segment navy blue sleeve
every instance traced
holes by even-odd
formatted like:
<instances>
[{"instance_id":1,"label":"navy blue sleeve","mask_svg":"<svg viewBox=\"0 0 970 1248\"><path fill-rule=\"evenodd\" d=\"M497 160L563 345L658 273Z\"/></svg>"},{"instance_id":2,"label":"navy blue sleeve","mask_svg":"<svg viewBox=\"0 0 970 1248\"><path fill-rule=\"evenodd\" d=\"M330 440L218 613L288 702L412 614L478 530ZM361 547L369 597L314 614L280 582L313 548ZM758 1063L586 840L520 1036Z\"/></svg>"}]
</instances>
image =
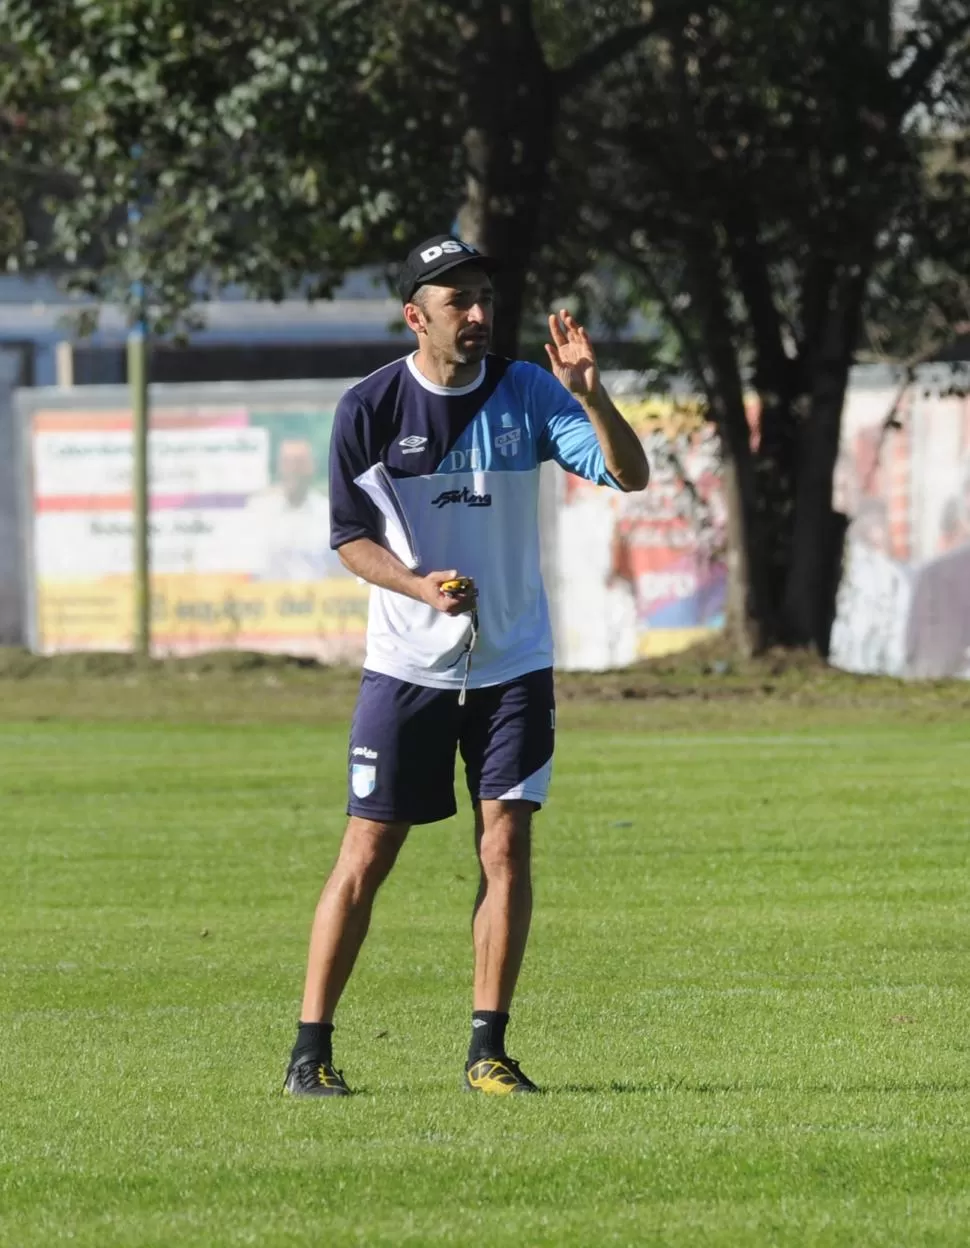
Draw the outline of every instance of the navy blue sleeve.
<instances>
[{"instance_id":1,"label":"navy blue sleeve","mask_svg":"<svg viewBox=\"0 0 970 1248\"><path fill-rule=\"evenodd\" d=\"M594 429L581 405L552 374L534 364L530 369L530 407L539 435L539 459L545 460L553 459L569 472L597 484L620 488L608 470Z\"/></svg>"},{"instance_id":2,"label":"navy blue sleeve","mask_svg":"<svg viewBox=\"0 0 970 1248\"><path fill-rule=\"evenodd\" d=\"M335 412L331 436L329 466L330 516L330 546L335 550L346 543L363 538L382 541L382 523L379 511L356 481L378 461L373 448L374 434L373 421L365 404L352 390L341 397Z\"/></svg>"}]
</instances>

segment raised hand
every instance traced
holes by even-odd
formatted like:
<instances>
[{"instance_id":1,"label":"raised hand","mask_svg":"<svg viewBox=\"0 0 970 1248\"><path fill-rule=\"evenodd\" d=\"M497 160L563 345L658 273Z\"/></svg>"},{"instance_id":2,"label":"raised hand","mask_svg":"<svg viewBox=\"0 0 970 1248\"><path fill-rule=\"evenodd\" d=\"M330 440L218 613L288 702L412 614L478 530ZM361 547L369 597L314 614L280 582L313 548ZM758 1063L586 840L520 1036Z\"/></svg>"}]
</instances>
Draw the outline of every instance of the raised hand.
<instances>
[{"instance_id":1,"label":"raised hand","mask_svg":"<svg viewBox=\"0 0 970 1248\"><path fill-rule=\"evenodd\" d=\"M546 344L546 351L550 359L554 376L574 395L581 398L595 395L599 388L599 371L593 348L587 333L565 309L557 315L549 315L549 325L552 344Z\"/></svg>"}]
</instances>

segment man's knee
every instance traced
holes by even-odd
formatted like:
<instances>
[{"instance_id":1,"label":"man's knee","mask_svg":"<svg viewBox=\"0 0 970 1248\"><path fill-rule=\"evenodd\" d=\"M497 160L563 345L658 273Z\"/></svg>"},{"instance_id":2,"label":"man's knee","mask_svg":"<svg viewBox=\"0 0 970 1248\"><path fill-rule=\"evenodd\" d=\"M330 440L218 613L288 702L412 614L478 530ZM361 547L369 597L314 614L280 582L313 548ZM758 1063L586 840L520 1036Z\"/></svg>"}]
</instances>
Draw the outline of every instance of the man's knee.
<instances>
[{"instance_id":1,"label":"man's knee","mask_svg":"<svg viewBox=\"0 0 970 1248\"><path fill-rule=\"evenodd\" d=\"M344 834L337 865L340 872L349 877L362 888L374 889L382 883L393 866L408 833L408 825L375 822L352 816Z\"/></svg>"},{"instance_id":2,"label":"man's knee","mask_svg":"<svg viewBox=\"0 0 970 1248\"><path fill-rule=\"evenodd\" d=\"M480 835L478 849L482 869L486 876L517 874L528 869L531 851L531 824L534 807L532 803L520 801L490 801L482 803Z\"/></svg>"}]
</instances>

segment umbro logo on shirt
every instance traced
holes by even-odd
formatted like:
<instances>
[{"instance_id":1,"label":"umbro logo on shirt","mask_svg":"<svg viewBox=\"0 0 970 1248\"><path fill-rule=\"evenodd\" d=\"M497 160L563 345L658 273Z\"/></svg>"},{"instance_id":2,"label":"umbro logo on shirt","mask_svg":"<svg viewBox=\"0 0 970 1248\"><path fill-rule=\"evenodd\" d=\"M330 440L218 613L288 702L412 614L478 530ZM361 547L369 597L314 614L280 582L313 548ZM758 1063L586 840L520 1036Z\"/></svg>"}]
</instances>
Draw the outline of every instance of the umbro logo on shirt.
<instances>
[{"instance_id":1,"label":"umbro logo on shirt","mask_svg":"<svg viewBox=\"0 0 970 1248\"><path fill-rule=\"evenodd\" d=\"M432 500L432 505L440 509L452 503L464 504L470 507L492 507L492 497L490 493L480 494L469 491L467 487L460 489L444 491Z\"/></svg>"},{"instance_id":2,"label":"umbro logo on shirt","mask_svg":"<svg viewBox=\"0 0 970 1248\"><path fill-rule=\"evenodd\" d=\"M427 436L411 435L400 440L398 444L404 455L417 453L424 449L428 441Z\"/></svg>"}]
</instances>

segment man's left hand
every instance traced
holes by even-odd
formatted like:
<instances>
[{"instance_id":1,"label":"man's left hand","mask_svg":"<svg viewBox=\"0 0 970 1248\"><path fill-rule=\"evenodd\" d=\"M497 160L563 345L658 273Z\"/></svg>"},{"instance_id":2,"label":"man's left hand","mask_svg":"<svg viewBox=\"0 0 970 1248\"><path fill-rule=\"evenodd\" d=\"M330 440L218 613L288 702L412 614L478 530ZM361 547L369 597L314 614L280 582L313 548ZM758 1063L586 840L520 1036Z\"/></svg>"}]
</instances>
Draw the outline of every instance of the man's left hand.
<instances>
[{"instance_id":1,"label":"man's left hand","mask_svg":"<svg viewBox=\"0 0 970 1248\"><path fill-rule=\"evenodd\" d=\"M593 348L587 333L565 309L558 314L549 316L549 326L553 344L546 344L546 351L549 357L554 375L576 397L581 399L593 397L600 389L599 371Z\"/></svg>"},{"instance_id":2,"label":"man's left hand","mask_svg":"<svg viewBox=\"0 0 970 1248\"><path fill-rule=\"evenodd\" d=\"M564 309L556 316L550 316L549 325L552 343L545 346L555 376L581 406L592 424L608 473L623 491L638 491L645 488L649 480L649 466L643 446L638 436L617 409L602 385L594 351L586 330Z\"/></svg>"}]
</instances>

